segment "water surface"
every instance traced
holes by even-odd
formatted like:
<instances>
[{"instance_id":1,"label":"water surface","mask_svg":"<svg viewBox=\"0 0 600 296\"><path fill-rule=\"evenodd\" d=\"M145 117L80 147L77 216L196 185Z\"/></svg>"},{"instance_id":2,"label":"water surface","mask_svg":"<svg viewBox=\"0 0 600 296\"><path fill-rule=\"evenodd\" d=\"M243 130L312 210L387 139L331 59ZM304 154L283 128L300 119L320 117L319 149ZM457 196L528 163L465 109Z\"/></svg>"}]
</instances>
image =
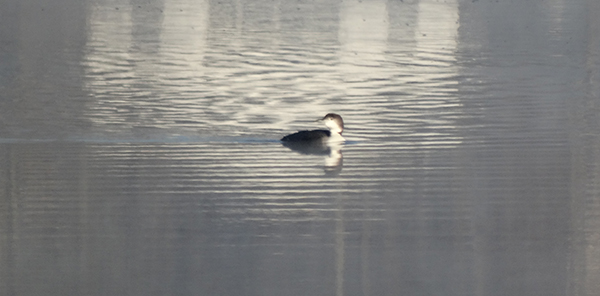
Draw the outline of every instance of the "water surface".
<instances>
[{"instance_id":1,"label":"water surface","mask_svg":"<svg viewBox=\"0 0 600 296\"><path fill-rule=\"evenodd\" d=\"M598 295L600 259L599 136L600 7L594 0L509 2L503 1L175 1L62 0L53 2L7 0L0 12L0 269L0 295ZM346 144L330 155L305 155L282 146L277 139L296 130L320 128L314 120L331 111L344 116Z\"/></svg>"}]
</instances>

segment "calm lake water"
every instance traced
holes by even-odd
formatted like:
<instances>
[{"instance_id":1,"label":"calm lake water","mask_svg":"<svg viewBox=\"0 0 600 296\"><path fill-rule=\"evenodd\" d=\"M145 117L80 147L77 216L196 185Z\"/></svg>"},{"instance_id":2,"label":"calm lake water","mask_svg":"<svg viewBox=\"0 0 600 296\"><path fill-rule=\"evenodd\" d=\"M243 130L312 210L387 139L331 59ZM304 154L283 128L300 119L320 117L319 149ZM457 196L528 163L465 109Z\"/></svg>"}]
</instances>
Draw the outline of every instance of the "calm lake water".
<instances>
[{"instance_id":1,"label":"calm lake water","mask_svg":"<svg viewBox=\"0 0 600 296\"><path fill-rule=\"evenodd\" d=\"M83 0L2 0L0 14L0 295L527 295L599 295L600 289L600 2L595 0L472 1L294 0ZM296 130L320 128L314 121L331 111L344 116L346 144L329 155L306 155L287 149L277 140Z\"/></svg>"}]
</instances>

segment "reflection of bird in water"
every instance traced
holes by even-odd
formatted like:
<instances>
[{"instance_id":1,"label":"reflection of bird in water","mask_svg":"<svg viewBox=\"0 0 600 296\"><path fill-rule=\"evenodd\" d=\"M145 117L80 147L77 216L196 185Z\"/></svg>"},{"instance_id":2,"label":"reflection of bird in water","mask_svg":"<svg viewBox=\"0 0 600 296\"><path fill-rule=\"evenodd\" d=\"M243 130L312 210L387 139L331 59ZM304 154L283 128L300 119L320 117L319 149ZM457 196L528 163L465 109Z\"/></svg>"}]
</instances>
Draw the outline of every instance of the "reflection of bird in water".
<instances>
[{"instance_id":1,"label":"reflection of bird in water","mask_svg":"<svg viewBox=\"0 0 600 296\"><path fill-rule=\"evenodd\" d=\"M306 130L291 134L286 136L281 139L283 145L293 150L302 154L315 155L326 155L325 166L326 172L335 172L339 173L341 169L342 161L341 147L345 139L341 136L344 127L342 118L339 114L330 113L319 120L325 123L329 130Z\"/></svg>"}]
</instances>

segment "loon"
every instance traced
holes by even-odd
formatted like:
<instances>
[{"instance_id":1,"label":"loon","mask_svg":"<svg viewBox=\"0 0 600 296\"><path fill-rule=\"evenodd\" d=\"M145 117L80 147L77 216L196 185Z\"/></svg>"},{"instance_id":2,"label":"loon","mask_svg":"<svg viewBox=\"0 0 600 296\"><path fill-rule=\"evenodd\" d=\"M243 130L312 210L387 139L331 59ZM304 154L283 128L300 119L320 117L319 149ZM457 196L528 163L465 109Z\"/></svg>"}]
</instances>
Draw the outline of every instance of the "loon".
<instances>
[{"instance_id":1,"label":"loon","mask_svg":"<svg viewBox=\"0 0 600 296\"><path fill-rule=\"evenodd\" d=\"M313 143L320 142L318 143L335 142L341 142L345 141L341 135L343 131L344 126L342 118L339 114L329 113L321 119L317 120L325 123L329 130L312 130L310 131L306 130L297 132L286 136L281 139L282 142L295 143Z\"/></svg>"}]
</instances>

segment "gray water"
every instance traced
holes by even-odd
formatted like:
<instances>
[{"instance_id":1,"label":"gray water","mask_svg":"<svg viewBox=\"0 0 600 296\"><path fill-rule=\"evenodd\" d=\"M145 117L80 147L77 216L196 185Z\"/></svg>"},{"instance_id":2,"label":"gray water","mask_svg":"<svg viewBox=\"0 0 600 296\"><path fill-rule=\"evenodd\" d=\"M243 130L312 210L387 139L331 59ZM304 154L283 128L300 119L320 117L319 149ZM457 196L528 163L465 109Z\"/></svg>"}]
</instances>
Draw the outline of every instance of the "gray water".
<instances>
[{"instance_id":1,"label":"gray water","mask_svg":"<svg viewBox=\"0 0 600 296\"><path fill-rule=\"evenodd\" d=\"M240 0L58 0L2 0L0 8L0 295L533 295L598 295L600 288L600 11L597 0L470 1ZM313 121L332 111L344 116L346 144L330 155L304 155L282 146L278 139L294 131L321 127Z\"/></svg>"}]
</instances>

